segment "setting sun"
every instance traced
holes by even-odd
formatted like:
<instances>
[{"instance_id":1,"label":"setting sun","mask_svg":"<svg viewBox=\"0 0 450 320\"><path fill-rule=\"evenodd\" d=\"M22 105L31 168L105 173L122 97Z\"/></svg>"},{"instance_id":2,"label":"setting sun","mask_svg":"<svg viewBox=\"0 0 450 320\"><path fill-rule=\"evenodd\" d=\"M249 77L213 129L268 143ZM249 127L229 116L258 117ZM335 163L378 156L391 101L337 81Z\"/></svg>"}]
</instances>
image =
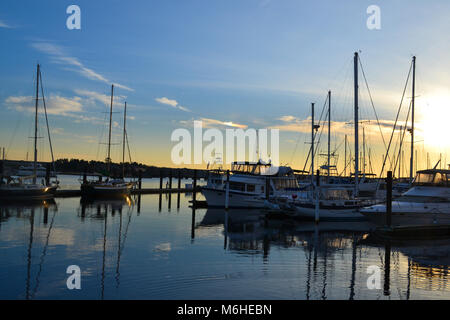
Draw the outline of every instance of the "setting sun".
<instances>
[{"instance_id":1,"label":"setting sun","mask_svg":"<svg viewBox=\"0 0 450 320\"><path fill-rule=\"evenodd\" d=\"M431 147L442 149L450 147L450 140L448 136L449 128L448 128L450 116L450 92L440 92L428 96L416 104L416 109L418 114L416 127L418 136L422 136L425 144Z\"/></svg>"}]
</instances>

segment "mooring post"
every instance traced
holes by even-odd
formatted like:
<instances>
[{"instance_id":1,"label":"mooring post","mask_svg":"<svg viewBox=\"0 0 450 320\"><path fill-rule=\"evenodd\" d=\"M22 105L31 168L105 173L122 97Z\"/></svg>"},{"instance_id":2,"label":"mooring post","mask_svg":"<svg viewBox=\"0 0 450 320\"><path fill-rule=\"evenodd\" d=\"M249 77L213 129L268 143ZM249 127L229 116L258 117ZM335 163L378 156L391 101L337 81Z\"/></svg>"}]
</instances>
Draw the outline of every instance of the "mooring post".
<instances>
[{"instance_id":1,"label":"mooring post","mask_svg":"<svg viewBox=\"0 0 450 320\"><path fill-rule=\"evenodd\" d=\"M196 198L197 181L197 170L194 169L193 182L193 206L195 206Z\"/></svg>"},{"instance_id":2,"label":"mooring post","mask_svg":"<svg viewBox=\"0 0 450 320\"><path fill-rule=\"evenodd\" d=\"M177 209L181 208L180 207L180 198L181 182L181 172L179 168L178 170L178 186L177 203Z\"/></svg>"},{"instance_id":3,"label":"mooring post","mask_svg":"<svg viewBox=\"0 0 450 320\"><path fill-rule=\"evenodd\" d=\"M138 189L141 190L142 188L142 172L140 169L138 172Z\"/></svg>"},{"instance_id":4,"label":"mooring post","mask_svg":"<svg viewBox=\"0 0 450 320\"><path fill-rule=\"evenodd\" d=\"M320 195L320 170L317 170L316 178L315 195L316 200L315 203L315 223L319 223L319 219L320 219L319 215Z\"/></svg>"},{"instance_id":5,"label":"mooring post","mask_svg":"<svg viewBox=\"0 0 450 320\"><path fill-rule=\"evenodd\" d=\"M85 166L83 174L83 184L86 184L87 182L87 169Z\"/></svg>"},{"instance_id":6,"label":"mooring post","mask_svg":"<svg viewBox=\"0 0 450 320\"><path fill-rule=\"evenodd\" d=\"M171 191L172 187L172 178L173 174L172 173L172 169L170 169L169 176L169 188Z\"/></svg>"},{"instance_id":7,"label":"mooring post","mask_svg":"<svg viewBox=\"0 0 450 320\"><path fill-rule=\"evenodd\" d=\"M50 164L47 164L46 168L46 172L45 179L46 186L49 186L50 184Z\"/></svg>"},{"instance_id":8,"label":"mooring post","mask_svg":"<svg viewBox=\"0 0 450 320\"><path fill-rule=\"evenodd\" d=\"M160 192L162 192L163 184L163 176L161 168L160 171L160 188L159 186Z\"/></svg>"},{"instance_id":9,"label":"mooring post","mask_svg":"<svg viewBox=\"0 0 450 320\"><path fill-rule=\"evenodd\" d=\"M225 209L228 210L229 206L229 179L230 175L229 170L227 170L226 175L226 183L225 200Z\"/></svg>"},{"instance_id":10,"label":"mooring post","mask_svg":"<svg viewBox=\"0 0 450 320\"><path fill-rule=\"evenodd\" d=\"M391 227L392 217L392 171L388 171L387 173L386 184L386 193L387 191L386 198L386 225L387 227Z\"/></svg>"}]
</instances>

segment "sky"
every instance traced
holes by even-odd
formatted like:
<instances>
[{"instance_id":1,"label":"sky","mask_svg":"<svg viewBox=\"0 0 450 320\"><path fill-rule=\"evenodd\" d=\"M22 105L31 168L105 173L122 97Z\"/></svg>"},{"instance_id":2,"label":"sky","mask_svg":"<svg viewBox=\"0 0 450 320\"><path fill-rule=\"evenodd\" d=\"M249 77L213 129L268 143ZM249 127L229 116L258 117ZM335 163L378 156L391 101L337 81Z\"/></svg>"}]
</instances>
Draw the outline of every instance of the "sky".
<instances>
[{"instance_id":1,"label":"sky","mask_svg":"<svg viewBox=\"0 0 450 320\"><path fill-rule=\"evenodd\" d=\"M171 158L171 150L176 143L170 140L172 132L180 127L193 131L193 120L203 120L205 127L223 130L233 128L280 129L280 162L303 170L310 142L311 101L316 103L316 120L322 109L328 90L332 90L332 150L338 154L338 171L344 170L344 135L348 134L349 148L353 148L353 53L358 51L386 144L390 137L413 56L417 57L416 80L416 148L418 155L418 170L434 163L441 157L444 166L450 146L446 126L448 120L450 49L450 3L445 0L361 1L238 0L146 1L4 1L0 2L0 38L3 45L0 54L0 145L5 147L7 159L32 159L33 111L36 65L40 63L55 158L75 158L103 161L106 156L107 129L111 84L115 84L113 109L112 160L120 163L124 102L127 101L127 128L132 160L150 165L202 168L207 165L175 165ZM364 127L367 161L378 173L385 150L363 76L360 70L360 128ZM69 30L65 24L69 16L65 9L73 3L81 8L81 29ZM50 159L44 120L41 115L38 159L44 161ZM367 9L371 4L380 7L380 29L370 30L367 26ZM404 124L412 94L409 82L398 123ZM406 176L411 136L406 133L404 147L404 171ZM317 150L326 152L326 127ZM397 129L390 149L392 154L398 154ZM318 157L318 165L325 159Z\"/></svg>"}]
</instances>

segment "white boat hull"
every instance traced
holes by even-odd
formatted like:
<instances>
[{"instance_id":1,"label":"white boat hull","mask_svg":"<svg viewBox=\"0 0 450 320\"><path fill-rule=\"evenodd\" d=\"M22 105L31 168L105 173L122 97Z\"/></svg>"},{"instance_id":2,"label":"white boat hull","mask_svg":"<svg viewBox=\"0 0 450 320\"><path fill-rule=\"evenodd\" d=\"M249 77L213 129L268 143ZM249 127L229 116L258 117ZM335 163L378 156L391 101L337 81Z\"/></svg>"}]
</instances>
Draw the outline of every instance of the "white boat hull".
<instances>
[{"instance_id":1,"label":"white boat hull","mask_svg":"<svg viewBox=\"0 0 450 320\"><path fill-rule=\"evenodd\" d=\"M446 202L440 203L432 203L408 202L392 201L392 210L391 221L392 225L412 225L410 226L423 225L450 224L450 203ZM386 208L385 204L382 204L360 209L362 210L359 211L371 221L382 226L386 224Z\"/></svg>"},{"instance_id":2,"label":"white boat hull","mask_svg":"<svg viewBox=\"0 0 450 320\"><path fill-rule=\"evenodd\" d=\"M255 194L239 192L229 190L229 208L264 208L264 199L259 194ZM205 197L206 200L209 207L225 207L225 190L220 189L206 188L202 188L202 193Z\"/></svg>"},{"instance_id":3,"label":"white boat hull","mask_svg":"<svg viewBox=\"0 0 450 320\"><path fill-rule=\"evenodd\" d=\"M335 221L348 220L365 220L366 218L360 214L357 208L341 208L337 209L327 208L319 208L319 220ZM315 219L315 208L309 205L295 205L295 214L297 217L304 218L310 220Z\"/></svg>"}]
</instances>

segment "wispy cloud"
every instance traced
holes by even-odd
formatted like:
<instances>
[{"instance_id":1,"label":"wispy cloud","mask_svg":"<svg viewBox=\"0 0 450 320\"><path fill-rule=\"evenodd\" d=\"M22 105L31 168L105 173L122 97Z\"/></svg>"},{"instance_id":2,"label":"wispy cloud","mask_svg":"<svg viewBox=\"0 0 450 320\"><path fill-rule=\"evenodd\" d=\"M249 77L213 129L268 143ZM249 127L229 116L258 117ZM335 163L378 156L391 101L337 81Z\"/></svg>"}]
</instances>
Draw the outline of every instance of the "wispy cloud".
<instances>
[{"instance_id":1,"label":"wispy cloud","mask_svg":"<svg viewBox=\"0 0 450 320\"><path fill-rule=\"evenodd\" d=\"M86 67L78 58L67 55L62 47L51 43L45 42L39 41L41 42L35 42L31 44L32 47L39 51L49 55L52 59L52 62L66 66L70 70L74 71L91 80L103 82L109 84L113 83L117 87L130 91L134 91L134 89L118 83L114 83L108 79L104 76L90 68Z\"/></svg>"},{"instance_id":2,"label":"wispy cloud","mask_svg":"<svg viewBox=\"0 0 450 320\"><path fill-rule=\"evenodd\" d=\"M111 96L105 94L87 90L79 89L74 89L75 93L86 98L90 104L95 104L96 101L101 103L105 105L109 105L111 100ZM122 103L126 100L126 96L122 95L114 95L113 101L117 103Z\"/></svg>"},{"instance_id":3,"label":"wispy cloud","mask_svg":"<svg viewBox=\"0 0 450 320\"><path fill-rule=\"evenodd\" d=\"M270 126L269 129L278 129L281 131L292 132L307 133L311 133L311 116L305 119L301 119L290 115L286 115L276 119L282 123ZM391 120L387 120L379 119L379 127L376 120L362 120L360 120L366 131L366 134L370 134L376 136L380 136L380 128L386 138L392 131L395 122ZM331 132L338 134L344 134L353 135L353 124L345 121L331 121ZM405 121L398 121L396 125L396 130L400 130L400 126L405 126ZM324 122L322 125L327 126ZM324 132L326 132L326 128L324 128Z\"/></svg>"},{"instance_id":4,"label":"wispy cloud","mask_svg":"<svg viewBox=\"0 0 450 320\"><path fill-rule=\"evenodd\" d=\"M203 128L215 128L219 127L226 128L234 128L245 129L249 126L243 124L235 123L231 121L223 121L215 119L205 118L199 118L201 119L196 119L196 121L202 121L202 124ZM186 125L193 126L194 122L194 118L190 120L184 120L180 121L181 125Z\"/></svg>"},{"instance_id":5,"label":"wispy cloud","mask_svg":"<svg viewBox=\"0 0 450 320\"><path fill-rule=\"evenodd\" d=\"M14 27L1 20L0 21L0 28L14 28Z\"/></svg>"},{"instance_id":6,"label":"wispy cloud","mask_svg":"<svg viewBox=\"0 0 450 320\"><path fill-rule=\"evenodd\" d=\"M166 97L160 97L162 98L157 98L154 100L162 104L168 105L174 108L187 112L191 112L191 110L187 108L180 105L176 100L170 99Z\"/></svg>"}]
</instances>

